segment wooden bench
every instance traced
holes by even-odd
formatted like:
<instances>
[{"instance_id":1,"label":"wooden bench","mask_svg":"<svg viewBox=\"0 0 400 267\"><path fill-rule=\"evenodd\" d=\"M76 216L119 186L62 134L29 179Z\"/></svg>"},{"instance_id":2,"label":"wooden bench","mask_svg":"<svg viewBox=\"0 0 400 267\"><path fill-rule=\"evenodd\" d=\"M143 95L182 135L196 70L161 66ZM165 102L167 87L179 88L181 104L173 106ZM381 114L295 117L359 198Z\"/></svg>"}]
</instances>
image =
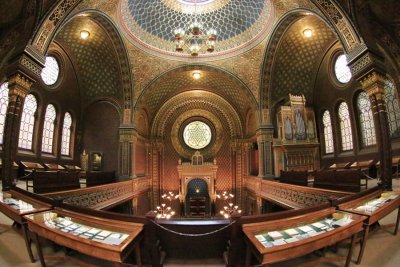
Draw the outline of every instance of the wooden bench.
<instances>
[{"instance_id":1,"label":"wooden bench","mask_svg":"<svg viewBox=\"0 0 400 267\"><path fill-rule=\"evenodd\" d=\"M60 191L76 189L80 188L78 173L73 172L73 173L69 172L53 171L33 171L32 174L33 185L32 185L34 193L40 193L38 194Z\"/></svg>"},{"instance_id":2,"label":"wooden bench","mask_svg":"<svg viewBox=\"0 0 400 267\"><path fill-rule=\"evenodd\" d=\"M113 183L117 182L117 179L115 175L115 171L111 171L113 172L87 172L86 175L86 186L88 187L101 185L106 184Z\"/></svg>"},{"instance_id":3,"label":"wooden bench","mask_svg":"<svg viewBox=\"0 0 400 267\"><path fill-rule=\"evenodd\" d=\"M353 192L357 192L361 191L361 187L363 186L367 187L367 183L365 181L363 184L362 180L366 181L366 178L359 168L356 170L325 170L316 172L314 178L314 182L313 186L317 188L322 188L327 189L344 191Z\"/></svg>"},{"instance_id":4,"label":"wooden bench","mask_svg":"<svg viewBox=\"0 0 400 267\"><path fill-rule=\"evenodd\" d=\"M285 171L281 170L281 172L279 180L282 183L294 184L296 185L307 186L308 184L308 171Z\"/></svg>"}]
</instances>

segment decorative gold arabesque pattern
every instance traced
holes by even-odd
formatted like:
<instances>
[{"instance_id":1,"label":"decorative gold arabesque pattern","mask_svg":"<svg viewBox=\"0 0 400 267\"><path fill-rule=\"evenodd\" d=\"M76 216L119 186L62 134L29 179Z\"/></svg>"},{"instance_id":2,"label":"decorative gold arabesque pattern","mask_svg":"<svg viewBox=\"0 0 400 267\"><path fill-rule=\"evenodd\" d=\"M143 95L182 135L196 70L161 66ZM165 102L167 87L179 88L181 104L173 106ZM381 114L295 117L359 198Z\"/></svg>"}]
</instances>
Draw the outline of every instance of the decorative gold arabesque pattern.
<instances>
[{"instance_id":1,"label":"decorative gold arabesque pattern","mask_svg":"<svg viewBox=\"0 0 400 267\"><path fill-rule=\"evenodd\" d=\"M110 97L122 103L122 89L121 78L118 59L113 44L108 35L99 25L92 20L86 17L76 17L70 22L66 24L56 37L60 42L68 45L73 54L76 59L78 67L78 72L82 79L84 89L83 94L85 101L91 101L96 98ZM79 39L79 32L83 29L90 31L90 37L85 40Z\"/></svg>"},{"instance_id":2,"label":"decorative gold arabesque pattern","mask_svg":"<svg viewBox=\"0 0 400 267\"><path fill-rule=\"evenodd\" d=\"M247 110L256 106L256 103L250 91L237 79L224 72L202 66L197 67L195 66L188 66L190 67L179 68L167 73L156 80L148 87L139 101L138 106L146 106L148 112L149 118L153 118L159 109L164 103L175 95L192 89L201 88L207 91L213 92L222 97L232 105L240 115L242 120L245 118ZM198 80L194 80L192 77L192 73L194 69L200 69L202 73L202 77Z\"/></svg>"},{"instance_id":3,"label":"decorative gold arabesque pattern","mask_svg":"<svg viewBox=\"0 0 400 267\"><path fill-rule=\"evenodd\" d=\"M216 159L218 167L216 185L217 191L224 190L232 191L232 164L230 144L231 137L228 134L230 130L225 116L218 109L203 102L191 102L183 105L179 108L179 112L172 112L170 117L164 122L165 128L164 135L162 138L164 146L162 151L163 155L163 164L162 169L164 178L160 183L165 190L176 190L179 186L178 172L176 167L180 158L189 162L190 157L193 153L193 151L189 151L185 152L189 157L176 152L175 146L172 142L172 140L177 140L170 135L174 133L174 124L179 118L180 114L185 114L194 116L196 115L200 116L205 113L191 113L197 110L206 110L211 113L214 117L219 119L221 126L216 125L216 127L221 127L222 130L217 130L221 135L219 139L213 146L220 146L220 149L215 149L215 152L204 156L204 161L212 161ZM205 117L213 119L207 116Z\"/></svg>"},{"instance_id":4,"label":"decorative gold arabesque pattern","mask_svg":"<svg viewBox=\"0 0 400 267\"><path fill-rule=\"evenodd\" d=\"M203 103L199 103L195 106L203 106L204 109L194 108L185 112L178 116L179 117L174 116L174 120L170 131L171 141L175 150L182 157L188 159L193 155L196 150L186 147L182 142L182 138L180 135L180 129L185 121L191 118L204 118L208 120L212 125L210 126L215 129L214 138L213 142L208 146L201 150L202 155L207 158L212 156L216 154L220 149L222 144L223 128L221 121L215 114L209 111L210 110L216 112L215 108L211 107L204 108L207 105ZM195 105L188 103L187 102L183 108L194 107Z\"/></svg>"},{"instance_id":5,"label":"decorative gold arabesque pattern","mask_svg":"<svg viewBox=\"0 0 400 267\"><path fill-rule=\"evenodd\" d=\"M119 22L124 30L125 35L134 44L151 53L160 55L166 57L175 58L190 57L190 55L176 53L173 35L174 28L183 28L193 22L194 5L190 4L179 4L171 5L171 1L157 0L125 0L120 2L119 13ZM268 33L272 27L273 18L274 18L272 5L270 0L256 0L252 1L230 0L229 1L221 0L206 4L199 8L198 19L206 29L215 28L218 33L218 46L212 56L213 61L217 55L224 55L229 53L231 55L241 53L250 49L259 43ZM206 58L211 56L206 54L201 54L200 57Z\"/></svg>"},{"instance_id":6,"label":"decorative gold arabesque pattern","mask_svg":"<svg viewBox=\"0 0 400 267\"><path fill-rule=\"evenodd\" d=\"M325 53L332 43L336 40L336 36L328 26L316 16L307 16L298 20L288 29L280 40L280 44L274 57L274 62L272 75L271 96L271 103L274 103L282 98L286 98L290 94L304 94L311 104L313 99L314 83L319 67L315 62L321 62ZM306 38L302 33L305 28L312 28L314 35L310 38Z\"/></svg>"},{"instance_id":7,"label":"decorative gold arabesque pattern","mask_svg":"<svg viewBox=\"0 0 400 267\"><path fill-rule=\"evenodd\" d=\"M243 134L243 122L233 107L225 100L221 97L210 92L198 90L185 92L173 97L163 105L153 119L151 134L154 137L161 137L165 136L167 121L176 114L181 114L183 107L190 106L194 108L201 108L203 105L205 110L213 109L215 110L214 114L221 118L225 118L226 125L229 127L227 130L231 137L241 137ZM202 116L202 114L198 114L198 116Z\"/></svg>"}]
</instances>

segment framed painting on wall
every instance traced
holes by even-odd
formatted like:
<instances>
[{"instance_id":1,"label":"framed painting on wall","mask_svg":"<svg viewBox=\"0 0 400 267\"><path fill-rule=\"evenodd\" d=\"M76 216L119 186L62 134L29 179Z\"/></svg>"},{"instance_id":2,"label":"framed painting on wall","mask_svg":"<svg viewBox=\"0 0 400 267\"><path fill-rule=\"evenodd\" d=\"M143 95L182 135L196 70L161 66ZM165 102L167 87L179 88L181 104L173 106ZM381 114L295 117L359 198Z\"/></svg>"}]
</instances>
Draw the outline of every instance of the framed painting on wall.
<instances>
[{"instance_id":1,"label":"framed painting on wall","mask_svg":"<svg viewBox=\"0 0 400 267\"><path fill-rule=\"evenodd\" d=\"M93 171L102 171L102 166L103 154L100 152L91 152L90 155L90 170Z\"/></svg>"}]
</instances>

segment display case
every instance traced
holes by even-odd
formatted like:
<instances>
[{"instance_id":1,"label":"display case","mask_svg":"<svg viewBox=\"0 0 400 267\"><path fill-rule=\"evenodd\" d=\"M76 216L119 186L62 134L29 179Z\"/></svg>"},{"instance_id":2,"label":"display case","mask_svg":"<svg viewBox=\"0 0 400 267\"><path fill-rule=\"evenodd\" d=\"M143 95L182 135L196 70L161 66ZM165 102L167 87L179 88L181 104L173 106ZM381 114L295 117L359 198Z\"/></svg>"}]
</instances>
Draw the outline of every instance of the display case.
<instances>
[{"instance_id":1,"label":"display case","mask_svg":"<svg viewBox=\"0 0 400 267\"><path fill-rule=\"evenodd\" d=\"M26 215L49 210L52 208L51 205L37 200L21 193L12 190L5 192L0 192L0 211L8 217L17 223L21 225L23 236L27 249L29 256L31 261L34 262L34 258L31 249L31 243L30 239L28 235L26 221L23 215Z\"/></svg>"},{"instance_id":2,"label":"display case","mask_svg":"<svg viewBox=\"0 0 400 267\"><path fill-rule=\"evenodd\" d=\"M42 266L46 266L40 245L38 241L38 236L46 238L58 244L80 252L87 255L117 263L122 263L130 253L135 252L137 266L141 266L139 243L142 237L143 224L106 219L86 215L58 208L53 210L25 216L27 220L29 230L34 233L37 247Z\"/></svg>"},{"instance_id":3,"label":"display case","mask_svg":"<svg viewBox=\"0 0 400 267\"><path fill-rule=\"evenodd\" d=\"M282 261L297 257L336 243L352 236L352 240L346 262L346 267L350 263L353 246L354 246L355 234L363 230L363 221L367 218L361 215L338 211L334 208L329 208L306 214L277 221L277 220L242 225L245 234L247 246L246 261L246 266L251 266L251 255L253 254L261 265L268 264Z\"/></svg>"},{"instance_id":4,"label":"display case","mask_svg":"<svg viewBox=\"0 0 400 267\"><path fill-rule=\"evenodd\" d=\"M340 210L366 216L366 219L364 224L365 228L360 251L357 262L358 265L361 262L368 236L370 228L370 226L377 222L381 219L395 210L398 209L397 218L394 231L394 235L396 235L398 231L399 224L400 218L400 192L386 192L378 191L373 193L357 199L341 204L338 207Z\"/></svg>"}]
</instances>

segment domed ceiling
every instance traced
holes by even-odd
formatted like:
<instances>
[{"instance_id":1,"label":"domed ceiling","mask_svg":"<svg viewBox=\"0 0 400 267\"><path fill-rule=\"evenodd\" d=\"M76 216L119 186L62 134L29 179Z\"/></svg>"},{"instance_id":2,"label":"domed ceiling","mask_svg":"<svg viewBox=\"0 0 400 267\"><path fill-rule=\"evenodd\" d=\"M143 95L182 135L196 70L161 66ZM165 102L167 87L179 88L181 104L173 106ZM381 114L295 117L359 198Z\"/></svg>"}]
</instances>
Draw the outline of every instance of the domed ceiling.
<instances>
[{"instance_id":1,"label":"domed ceiling","mask_svg":"<svg viewBox=\"0 0 400 267\"><path fill-rule=\"evenodd\" d=\"M119 23L126 37L135 45L150 53L160 56L176 59L195 58L206 59L216 59L220 56L232 56L249 50L266 37L272 28L274 17L273 7L270 0L148 0L121 0L119 4L118 13ZM174 30L180 28L186 30L194 20L202 24L204 30L213 29L217 30L217 38L214 53L200 52L198 57L193 57L188 53L180 53L175 51L175 39Z\"/></svg>"}]
</instances>

